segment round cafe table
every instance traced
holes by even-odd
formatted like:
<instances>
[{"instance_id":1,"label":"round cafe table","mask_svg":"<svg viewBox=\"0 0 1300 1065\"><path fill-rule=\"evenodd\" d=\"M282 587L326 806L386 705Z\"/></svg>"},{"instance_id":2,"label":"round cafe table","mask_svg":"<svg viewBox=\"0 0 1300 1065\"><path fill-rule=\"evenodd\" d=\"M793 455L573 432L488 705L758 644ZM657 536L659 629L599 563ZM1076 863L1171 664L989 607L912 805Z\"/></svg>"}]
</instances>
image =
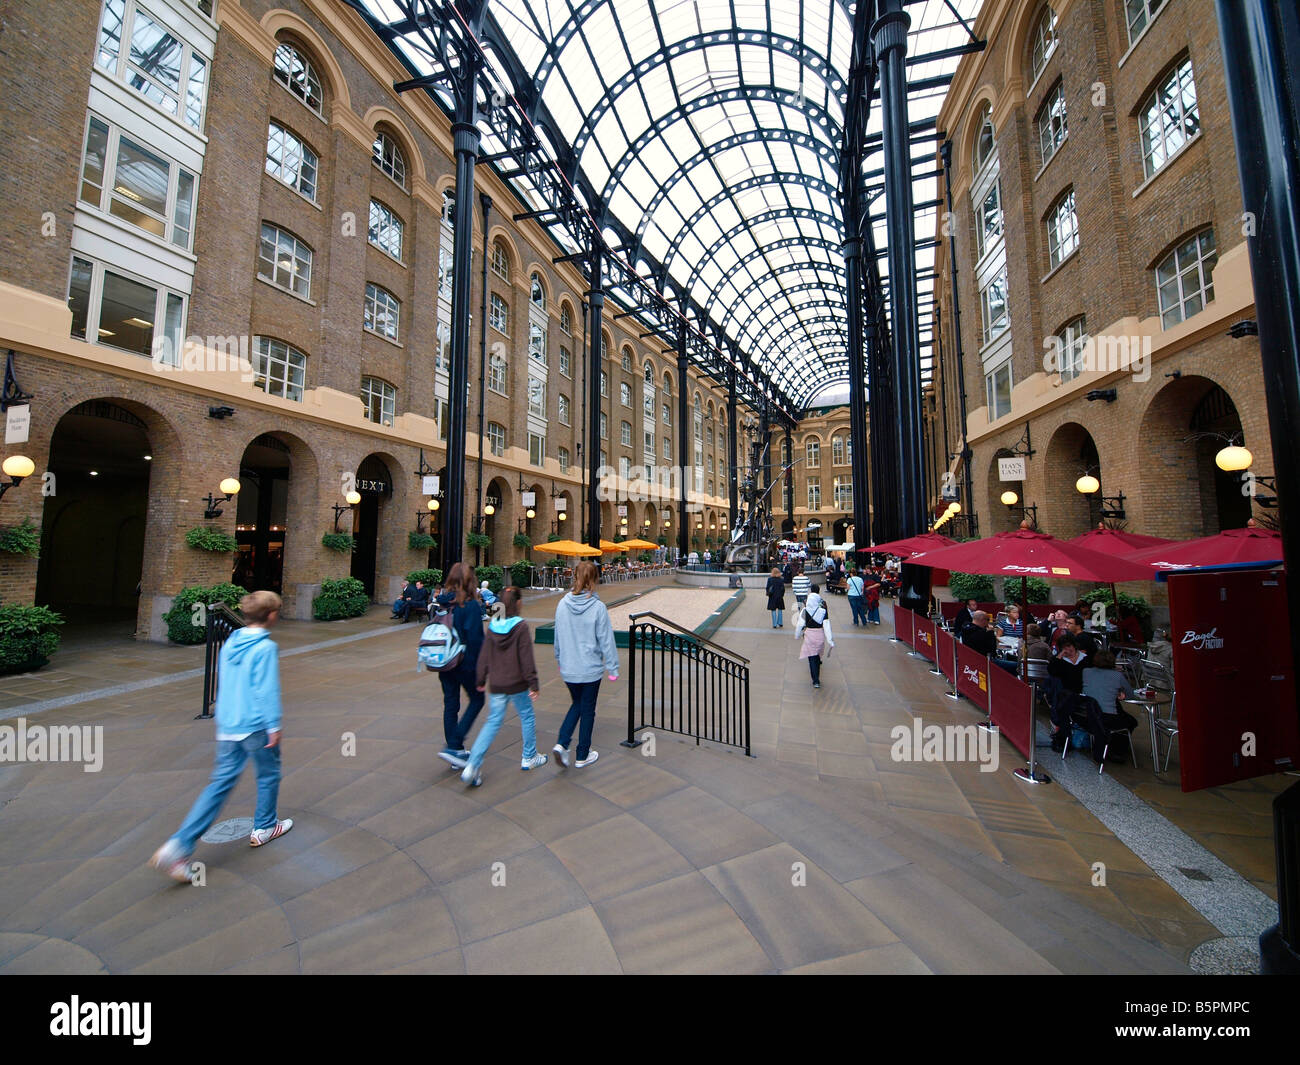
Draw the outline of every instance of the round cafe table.
<instances>
[{"instance_id":1,"label":"round cafe table","mask_svg":"<svg viewBox=\"0 0 1300 1065\"><path fill-rule=\"evenodd\" d=\"M1172 695L1167 692L1156 691L1148 695L1137 692L1126 698L1118 700L1121 704L1139 707L1147 715L1151 734L1153 769L1157 775L1162 772L1159 766L1158 735L1157 724L1158 712L1161 707L1169 706L1172 702Z\"/></svg>"}]
</instances>

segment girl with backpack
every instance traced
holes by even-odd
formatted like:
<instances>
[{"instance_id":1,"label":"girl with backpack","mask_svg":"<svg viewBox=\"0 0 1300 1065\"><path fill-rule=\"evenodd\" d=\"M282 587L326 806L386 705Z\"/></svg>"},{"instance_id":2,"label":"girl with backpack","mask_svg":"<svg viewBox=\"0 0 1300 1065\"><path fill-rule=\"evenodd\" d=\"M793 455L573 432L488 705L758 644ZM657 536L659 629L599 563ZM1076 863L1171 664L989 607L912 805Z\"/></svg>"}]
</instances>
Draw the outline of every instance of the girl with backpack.
<instances>
[{"instance_id":1,"label":"girl with backpack","mask_svg":"<svg viewBox=\"0 0 1300 1065\"><path fill-rule=\"evenodd\" d=\"M439 670L443 699L445 747L438 756L457 769L464 769L471 753L465 747L465 740L485 701L484 693L478 689L477 670L480 652L483 642L483 608L476 595L477 590L473 573L465 562L453 564L444 586L444 593L436 599L438 610L429 628L440 623L454 629L455 636L463 646L463 651L456 659ZM460 693L463 688L469 698L464 715L460 714Z\"/></svg>"},{"instance_id":2,"label":"girl with backpack","mask_svg":"<svg viewBox=\"0 0 1300 1065\"><path fill-rule=\"evenodd\" d=\"M796 639L803 637L803 642L799 657L808 660L814 689L820 689L820 673L823 651L827 657L834 644L827 608L819 593L819 585L813 584L805 607L798 613L794 634Z\"/></svg>"},{"instance_id":3,"label":"girl with backpack","mask_svg":"<svg viewBox=\"0 0 1300 1065\"><path fill-rule=\"evenodd\" d=\"M618 656L613 629L606 606L594 595L599 573L592 562L583 560L576 568L573 589L557 605L554 633L554 645L560 673L573 699L553 750L562 766L569 767L569 749L575 727L579 730L575 766L580 768L596 762L599 753L590 748L596 705L602 674L607 672L611 682L618 679Z\"/></svg>"},{"instance_id":4,"label":"girl with backpack","mask_svg":"<svg viewBox=\"0 0 1300 1065\"><path fill-rule=\"evenodd\" d=\"M504 720L507 704L513 705L520 718L523 746L521 769L528 772L547 763L547 756L537 752L533 699L537 698L539 685L533 650L533 639L528 624L519 616L521 593L516 586L504 588L499 600L503 607L503 616L490 621L476 670L477 691L482 693L490 684L489 717L479 733L461 776L462 782L475 787L482 785L481 765Z\"/></svg>"}]
</instances>

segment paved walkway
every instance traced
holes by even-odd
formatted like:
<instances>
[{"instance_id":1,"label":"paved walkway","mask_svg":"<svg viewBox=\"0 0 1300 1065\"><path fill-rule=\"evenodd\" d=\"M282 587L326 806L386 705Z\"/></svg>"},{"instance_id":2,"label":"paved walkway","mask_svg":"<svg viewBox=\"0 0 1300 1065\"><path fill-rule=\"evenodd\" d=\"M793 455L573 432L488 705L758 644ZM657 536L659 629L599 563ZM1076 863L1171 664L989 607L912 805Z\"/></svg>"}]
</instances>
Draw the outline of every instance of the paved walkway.
<instances>
[{"instance_id":1,"label":"paved walkway","mask_svg":"<svg viewBox=\"0 0 1300 1065\"><path fill-rule=\"evenodd\" d=\"M1012 748L1003 743L1001 771L981 774L975 764L897 763L890 758L890 727L911 721L969 723L979 715L940 697L943 687L879 629L862 636L843 622L819 692L812 690L789 629L773 632L759 595L750 595L715 638L753 659L755 758L659 735L653 758L618 746L627 707L623 683L602 685L594 767L521 773L518 723L508 720L484 768L484 787L466 790L435 756L442 744L437 681L413 668L416 627L387 627L381 616L327 626L285 626L279 634L286 697L285 771L280 812L295 819L294 831L264 850L236 842L199 845L205 886L172 886L143 863L176 826L207 779L212 757L212 723L193 721L200 683L191 675L134 689L129 668L100 679L114 694L84 699L95 689L77 681L79 701L43 710L32 723L103 725L105 746L102 772L70 764L0 765L0 972L1181 972L1195 947L1221 932L1056 784L1033 789L1014 781ZM548 750L567 704L551 652L542 647L538 732ZM129 645L151 671L162 657L189 671L194 650ZM238 787L222 817L252 815L252 774ZM1276 784L1235 788L1255 817ZM1242 834L1243 863L1263 874L1260 844ZM555 597L539 595L526 606L530 618L551 617ZM1096 862L1105 863L1105 886L1093 886ZM1213 825L1235 837L1239 818Z\"/></svg>"}]
</instances>

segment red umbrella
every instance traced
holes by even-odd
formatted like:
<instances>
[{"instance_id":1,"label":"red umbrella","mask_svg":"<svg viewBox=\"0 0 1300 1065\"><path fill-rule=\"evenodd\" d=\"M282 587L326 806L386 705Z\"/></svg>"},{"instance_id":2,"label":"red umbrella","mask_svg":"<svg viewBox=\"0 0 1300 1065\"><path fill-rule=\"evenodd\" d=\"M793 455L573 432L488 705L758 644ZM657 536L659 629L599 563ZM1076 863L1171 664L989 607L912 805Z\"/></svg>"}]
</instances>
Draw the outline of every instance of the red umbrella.
<instances>
[{"instance_id":1,"label":"red umbrella","mask_svg":"<svg viewBox=\"0 0 1300 1065\"><path fill-rule=\"evenodd\" d=\"M888 554L906 558L925 551L954 545L958 542L937 533L930 532L869 547L858 548L858 552Z\"/></svg>"},{"instance_id":2,"label":"red umbrella","mask_svg":"<svg viewBox=\"0 0 1300 1065\"><path fill-rule=\"evenodd\" d=\"M1148 567L1025 528L976 540L924 552L908 560L913 564L980 574L1065 579L1103 583L1153 579Z\"/></svg>"},{"instance_id":3,"label":"red umbrella","mask_svg":"<svg viewBox=\"0 0 1300 1065\"><path fill-rule=\"evenodd\" d=\"M1102 527L1069 540L1068 542L1107 554L1128 558L1132 553L1145 549L1170 544L1176 542L1162 538L1136 534Z\"/></svg>"},{"instance_id":4,"label":"red umbrella","mask_svg":"<svg viewBox=\"0 0 1300 1065\"><path fill-rule=\"evenodd\" d=\"M1230 565L1281 563L1283 559L1280 533L1251 525L1246 528L1227 530L1215 535L1143 550L1128 556L1128 561L1149 567L1157 572Z\"/></svg>"}]
</instances>

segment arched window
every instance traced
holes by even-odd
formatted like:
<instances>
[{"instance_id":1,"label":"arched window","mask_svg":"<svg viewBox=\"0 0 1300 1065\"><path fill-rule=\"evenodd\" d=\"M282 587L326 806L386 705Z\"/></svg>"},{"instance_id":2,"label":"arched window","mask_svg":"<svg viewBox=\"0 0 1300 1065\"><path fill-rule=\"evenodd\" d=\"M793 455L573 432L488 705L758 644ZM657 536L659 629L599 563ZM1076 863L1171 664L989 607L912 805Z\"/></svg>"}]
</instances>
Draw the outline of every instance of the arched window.
<instances>
[{"instance_id":1,"label":"arched window","mask_svg":"<svg viewBox=\"0 0 1300 1065\"><path fill-rule=\"evenodd\" d=\"M534 272L530 278L530 301L534 306L545 309L546 304L546 296L544 288L538 273Z\"/></svg>"},{"instance_id":2,"label":"arched window","mask_svg":"<svg viewBox=\"0 0 1300 1065\"><path fill-rule=\"evenodd\" d=\"M508 283L510 279L510 260L504 242L499 239L493 242L491 268L493 273L502 280Z\"/></svg>"},{"instance_id":3,"label":"arched window","mask_svg":"<svg viewBox=\"0 0 1300 1065\"><path fill-rule=\"evenodd\" d=\"M654 386L655 380L655 373L651 363L648 359L644 365L644 380L647 385Z\"/></svg>"},{"instance_id":4,"label":"arched window","mask_svg":"<svg viewBox=\"0 0 1300 1065\"><path fill-rule=\"evenodd\" d=\"M1059 41L1056 31L1057 19L1056 13L1050 4L1044 4L1037 16L1031 34L1031 85L1041 73Z\"/></svg>"},{"instance_id":5,"label":"arched window","mask_svg":"<svg viewBox=\"0 0 1300 1065\"><path fill-rule=\"evenodd\" d=\"M632 352L630 347L625 347L622 351L622 367L625 371L630 372L632 371Z\"/></svg>"},{"instance_id":6,"label":"arched window","mask_svg":"<svg viewBox=\"0 0 1300 1065\"><path fill-rule=\"evenodd\" d=\"M322 113L323 99L320 78L305 53L292 43L283 40L277 48L274 59L274 78L317 114Z\"/></svg>"},{"instance_id":7,"label":"arched window","mask_svg":"<svg viewBox=\"0 0 1300 1065\"><path fill-rule=\"evenodd\" d=\"M995 134L989 106L985 103L978 120L975 147L975 169L980 169L994 153L995 147Z\"/></svg>"},{"instance_id":8,"label":"arched window","mask_svg":"<svg viewBox=\"0 0 1300 1065\"><path fill-rule=\"evenodd\" d=\"M388 133L379 130L372 147L372 156L374 164L405 191L407 165L405 156L398 144Z\"/></svg>"},{"instance_id":9,"label":"arched window","mask_svg":"<svg viewBox=\"0 0 1300 1065\"><path fill-rule=\"evenodd\" d=\"M503 395L507 393L507 379L508 365L507 361L502 355L494 353L489 360L487 383L488 388Z\"/></svg>"},{"instance_id":10,"label":"arched window","mask_svg":"<svg viewBox=\"0 0 1300 1065\"><path fill-rule=\"evenodd\" d=\"M1214 299L1212 272L1218 260L1213 229L1208 228L1179 243L1156 267L1155 272L1163 328L1168 328L1199 312L1206 304Z\"/></svg>"},{"instance_id":11,"label":"arched window","mask_svg":"<svg viewBox=\"0 0 1300 1065\"><path fill-rule=\"evenodd\" d=\"M623 406L631 406L631 388L625 381L620 384L620 400Z\"/></svg>"}]
</instances>

